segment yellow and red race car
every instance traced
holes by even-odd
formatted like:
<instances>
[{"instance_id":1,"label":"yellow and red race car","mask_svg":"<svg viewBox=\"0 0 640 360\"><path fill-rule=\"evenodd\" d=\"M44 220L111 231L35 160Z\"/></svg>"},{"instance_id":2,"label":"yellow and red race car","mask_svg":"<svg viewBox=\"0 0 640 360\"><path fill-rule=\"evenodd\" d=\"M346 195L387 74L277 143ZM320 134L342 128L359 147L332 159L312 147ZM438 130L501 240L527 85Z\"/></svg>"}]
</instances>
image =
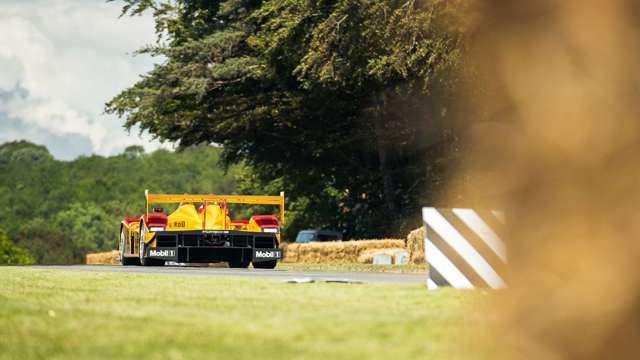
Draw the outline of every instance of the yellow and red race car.
<instances>
[{"instance_id":1,"label":"yellow and red race car","mask_svg":"<svg viewBox=\"0 0 640 360\"><path fill-rule=\"evenodd\" d=\"M167 261L182 263L202 263L227 262L231 268L246 268L251 264L256 268L274 269L283 252L279 247L281 225L284 221L284 192L277 196L213 195L177 195L151 194L145 189L146 212L138 218L124 218L120 225L119 255L122 265L161 266ZM279 207L279 217L274 215L258 215L242 220L232 220L229 216L229 204L275 205ZM177 210L167 215L162 208L153 208L150 214L149 209L151 204L167 204L178 203Z\"/></svg>"}]
</instances>

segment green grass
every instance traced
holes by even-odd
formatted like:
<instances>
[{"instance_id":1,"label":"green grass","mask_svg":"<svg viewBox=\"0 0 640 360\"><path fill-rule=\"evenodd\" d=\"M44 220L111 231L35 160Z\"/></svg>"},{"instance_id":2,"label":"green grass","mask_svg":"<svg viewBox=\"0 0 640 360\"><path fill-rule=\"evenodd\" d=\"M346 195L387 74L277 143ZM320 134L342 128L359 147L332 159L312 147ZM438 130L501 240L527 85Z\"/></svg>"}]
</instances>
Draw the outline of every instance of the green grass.
<instances>
[{"instance_id":1,"label":"green grass","mask_svg":"<svg viewBox=\"0 0 640 360\"><path fill-rule=\"evenodd\" d=\"M64 358L245 359L277 358L282 359L321 358L326 360L347 359L435 359L466 358L470 353L465 344L480 329L484 317L478 307L483 292L472 291L442 290L429 292L421 285L327 284L288 284L275 280L242 278L41 270L26 268L0 267L0 359Z\"/></svg>"}]
</instances>

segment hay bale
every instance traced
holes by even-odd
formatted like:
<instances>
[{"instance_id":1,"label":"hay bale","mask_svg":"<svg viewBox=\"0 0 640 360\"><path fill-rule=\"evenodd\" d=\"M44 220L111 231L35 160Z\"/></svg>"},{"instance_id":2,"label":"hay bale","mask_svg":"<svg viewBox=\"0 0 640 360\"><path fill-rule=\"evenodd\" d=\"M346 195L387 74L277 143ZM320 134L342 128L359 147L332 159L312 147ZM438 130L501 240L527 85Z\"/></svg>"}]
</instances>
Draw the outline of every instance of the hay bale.
<instances>
[{"instance_id":1,"label":"hay bale","mask_svg":"<svg viewBox=\"0 0 640 360\"><path fill-rule=\"evenodd\" d=\"M108 252L96 253L86 254L86 264L119 264L117 259L118 251L114 250Z\"/></svg>"},{"instance_id":2,"label":"hay bale","mask_svg":"<svg viewBox=\"0 0 640 360\"><path fill-rule=\"evenodd\" d=\"M282 243L280 247L283 251L283 262L297 262L298 260L298 255L299 245L301 244L291 243Z\"/></svg>"},{"instance_id":3,"label":"hay bale","mask_svg":"<svg viewBox=\"0 0 640 360\"><path fill-rule=\"evenodd\" d=\"M425 262L424 240L425 234L425 230L424 226L410 232L407 237L406 242L406 248L409 253L409 262L415 264L424 264Z\"/></svg>"},{"instance_id":4,"label":"hay bale","mask_svg":"<svg viewBox=\"0 0 640 360\"><path fill-rule=\"evenodd\" d=\"M394 264L397 255L401 253L405 253L407 252L405 248L387 248L383 249L370 249L362 251L358 257L357 260L358 263L370 264L373 263L373 258L377 255L387 255L394 259Z\"/></svg>"},{"instance_id":5,"label":"hay bale","mask_svg":"<svg viewBox=\"0 0 640 360\"><path fill-rule=\"evenodd\" d=\"M357 262L359 257L362 252L373 249L404 248L404 240L394 239L383 239L379 240L338 241L332 242L314 242L303 244L288 244L282 247L285 249L285 262L322 263L350 263Z\"/></svg>"}]
</instances>

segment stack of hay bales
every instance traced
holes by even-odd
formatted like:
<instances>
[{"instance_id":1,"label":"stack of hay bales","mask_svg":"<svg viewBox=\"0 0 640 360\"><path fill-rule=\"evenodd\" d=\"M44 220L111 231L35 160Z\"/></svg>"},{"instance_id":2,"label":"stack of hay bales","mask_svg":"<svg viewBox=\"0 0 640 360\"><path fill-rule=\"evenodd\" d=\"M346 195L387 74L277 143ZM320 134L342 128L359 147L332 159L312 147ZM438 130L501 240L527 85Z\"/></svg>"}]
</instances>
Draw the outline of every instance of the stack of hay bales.
<instances>
[{"instance_id":1,"label":"stack of hay bales","mask_svg":"<svg viewBox=\"0 0 640 360\"><path fill-rule=\"evenodd\" d=\"M359 257L366 251L378 249L397 249L404 250L405 241L400 239L381 239L379 240L337 241L335 242L314 242L302 244L291 243L282 245L284 252L284 262L321 263L351 263L358 262Z\"/></svg>"},{"instance_id":2,"label":"stack of hay bales","mask_svg":"<svg viewBox=\"0 0 640 360\"><path fill-rule=\"evenodd\" d=\"M99 253L86 254L86 264L119 264L117 257L119 252L115 250L107 252Z\"/></svg>"},{"instance_id":3,"label":"stack of hay bales","mask_svg":"<svg viewBox=\"0 0 640 360\"><path fill-rule=\"evenodd\" d=\"M409 262L415 264L425 264L425 251L424 246L425 230L424 226L410 232L407 237L406 242L406 249L409 254Z\"/></svg>"}]
</instances>

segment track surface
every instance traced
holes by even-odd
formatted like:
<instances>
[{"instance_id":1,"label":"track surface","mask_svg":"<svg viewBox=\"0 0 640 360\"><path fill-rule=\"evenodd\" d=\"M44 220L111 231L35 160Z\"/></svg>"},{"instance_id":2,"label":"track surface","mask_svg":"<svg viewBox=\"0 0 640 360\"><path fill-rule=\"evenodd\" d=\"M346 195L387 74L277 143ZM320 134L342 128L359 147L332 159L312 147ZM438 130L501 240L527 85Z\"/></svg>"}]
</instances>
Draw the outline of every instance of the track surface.
<instances>
[{"instance_id":1,"label":"track surface","mask_svg":"<svg viewBox=\"0 0 640 360\"><path fill-rule=\"evenodd\" d=\"M118 272L173 275L190 276L231 276L255 278L280 279L286 281L291 279L310 278L316 281L347 281L367 283L386 283L405 284L426 283L426 274L408 274L361 272L329 272L305 271L250 269L238 269L203 267L174 266L152 267L108 265L52 265L50 266L30 266L28 268L54 270L88 271L103 272Z\"/></svg>"}]
</instances>

